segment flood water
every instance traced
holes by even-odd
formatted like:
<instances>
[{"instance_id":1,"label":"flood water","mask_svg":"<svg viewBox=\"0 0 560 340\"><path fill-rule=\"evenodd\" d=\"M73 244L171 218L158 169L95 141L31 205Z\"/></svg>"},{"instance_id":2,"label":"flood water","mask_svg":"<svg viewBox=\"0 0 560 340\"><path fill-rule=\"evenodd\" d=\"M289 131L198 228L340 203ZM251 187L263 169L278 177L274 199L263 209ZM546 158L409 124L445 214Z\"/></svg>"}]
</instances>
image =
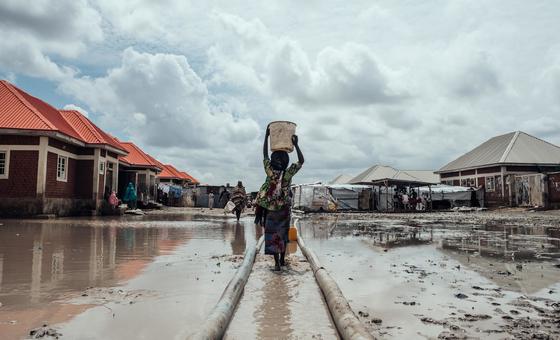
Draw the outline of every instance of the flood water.
<instances>
[{"instance_id":1,"label":"flood water","mask_svg":"<svg viewBox=\"0 0 560 340\"><path fill-rule=\"evenodd\" d=\"M25 337L30 329L46 324L62 324L56 327L67 338L123 339L137 333L139 338L170 338L182 332L189 333L191 325L200 324L215 303L236 269L235 262L219 260L229 255L243 254L246 246L255 244L254 227L250 224L237 224L231 220L205 218L197 219L185 214L168 214L161 216L127 216L118 218L35 220L0 220L0 333L3 339L15 339Z\"/></svg>"},{"instance_id":2,"label":"flood water","mask_svg":"<svg viewBox=\"0 0 560 340\"><path fill-rule=\"evenodd\" d=\"M309 246L315 250L323 265L332 275L355 311L368 326L372 333L382 338L435 338L452 333L459 337L500 339L507 338L528 338L540 332L553 338L560 338L559 316L560 308L560 273L558 227L529 227L522 225L486 225L435 223L419 224L409 220L396 218L386 219L373 217L369 220L341 220L309 218L300 221L303 236Z\"/></svg>"}]
</instances>

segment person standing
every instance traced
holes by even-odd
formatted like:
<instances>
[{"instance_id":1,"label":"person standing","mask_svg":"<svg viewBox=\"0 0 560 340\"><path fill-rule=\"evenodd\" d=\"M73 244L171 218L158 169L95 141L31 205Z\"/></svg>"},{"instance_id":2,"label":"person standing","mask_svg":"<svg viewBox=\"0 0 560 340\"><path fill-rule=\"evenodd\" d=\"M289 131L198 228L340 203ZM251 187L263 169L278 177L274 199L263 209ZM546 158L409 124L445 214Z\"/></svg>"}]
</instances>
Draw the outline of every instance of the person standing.
<instances>
[{"instance_id":1,"label":"person standing","mask_svg":"<svg viewBox=\"0 0 560 340\"><path fill-rule=\"evenodd\" d=\"M208 207L211 211L213 209L214 201L214 195L211 191L208 195Z\"/></svg>"},{"instance_id":2,"label":"person standing","mask_svg":"<svg viewBox=\"0 0 560 340\"><path fill-rule=\"evenodd\" d=\"M288 242L288 234L291 218L291 194L290 189L292 178L301 168L304 162L304 158L298 144L298 138L296 135L292 136L292 142L297 152L298 158L298 162L294 163L288 168L289 156L287 152L283 151L273 151L269 159L268 150L268 139L271 131L267 128L263 147L264 165L265 172L267 177L258 194L257 199L257 204L264 209L266 209L265 226L265 254L274 256L275 266L275 271L281 271L281 266L285 266L286 243Z\"/></svg>"},{"instance_id":3,"label":"person standing","mask_svg":"<svg viewBox=\"0 0 560 340\"><path fill-rule=\"evenodd\" d=\"M135 188L133 183L129 181L125 194L123 198L123 201L127 203L129 209L136 209L137 201L137 197L136 188Z\"/></svg>"}]
</instances>

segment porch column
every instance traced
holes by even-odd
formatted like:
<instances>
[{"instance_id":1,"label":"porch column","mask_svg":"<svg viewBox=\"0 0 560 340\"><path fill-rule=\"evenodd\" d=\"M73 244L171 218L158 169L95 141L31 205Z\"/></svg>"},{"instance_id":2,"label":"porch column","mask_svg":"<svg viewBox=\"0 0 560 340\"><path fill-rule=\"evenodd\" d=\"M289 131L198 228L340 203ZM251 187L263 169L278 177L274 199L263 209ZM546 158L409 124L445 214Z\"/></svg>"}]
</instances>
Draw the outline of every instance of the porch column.
<instances>
[{"instance_id":1,"label":"porch column","mask_svg":"<svg viewBox=\"0 0 560 340\"><path fill-rule=\"evenodd\" d=\"M44 198L46 184L47 162L47 158L48 150L47 152L48 142L49 137L41 136L40 139L38 159L37 185L36 190L37 198Z\"/></svg>"}]
</instances>

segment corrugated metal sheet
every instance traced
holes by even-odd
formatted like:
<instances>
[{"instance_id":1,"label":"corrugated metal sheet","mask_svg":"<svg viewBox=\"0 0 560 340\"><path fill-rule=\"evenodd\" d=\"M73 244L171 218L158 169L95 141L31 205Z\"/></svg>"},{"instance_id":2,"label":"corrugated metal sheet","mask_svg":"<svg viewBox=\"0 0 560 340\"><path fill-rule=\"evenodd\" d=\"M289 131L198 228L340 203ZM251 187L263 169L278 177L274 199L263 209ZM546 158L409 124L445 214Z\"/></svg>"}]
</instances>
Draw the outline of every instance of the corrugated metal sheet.
<instances>
[{"instance_id":1,"label":"corrugated metal sheet","mask_svg":"<svg viewBox=\"0 0 560 340\"><path fill-rule=\"evenodd\" d=\"M159 178L172 179L179 179L177 180L183 179L178 170L171 165L169 164L164 164L164 169L162 169L162 171L158 176Z\"/></svg>"},{"instance_id":2,"label":"corrugated metal sheet","mask_svg":"<svg viewBox=\"0 0 560 340\"><path fill-rule=\"evenodd\" d=\"M421 180L407 173L407 172L398 170L389 166L380 165L376 165L371 167L357 176L350 180L349 183L355 184L364 183L369 183L380 180L391 179L403 181L407 181L416 182Z\"/></svg>"},{"instance_id":3,"label":"corrugated metal sheet","mask_svg":"<svg viewBox=\"0 0 560 340\"><path fill-rule=\"evenodd\" d=\"M124 147L111 136L106 133L98 127L86 117L76 110L59 110L63 117L79 135L83 141L89 144L101 144L108 145L123 151L127 151Z\"/></svg>"},{"instance_id":4,"label":"corrugated metal sheet","mask_svg":"<svg viewBox=\"0 0 560 340\"><path fill-rule=\"evenodd\" d=\"M422 182L433 183L435 184L440 183L440 176L433 171L431 170L403 170L403 171L412 176L421 180Z\"/></svg>"},{"instance_id":5,"label":"corrugated metal sheet","mask_svg":"<svg viewBox=\"0 0 560 340\"><path fill-rule=\"evenodd\" d=\"M125 163L134 166L142 167L155 168L160 169L157 163L152 160L153 158L148 155L132 142L123 142L119 141L120 145L129 153L125 156L120 156L119 159Z\"/></svg>"},{"instance_id":6,"label":"corrugated metal sheet","mask_svg":"<svg viewBox=\"0 0 560 340\"><path fill-rule=\"evenodd\" d=\"M438 172L446 172L491 165L506 164L560 164L560 147L551 144L521 131L518 131L494 137L441 168Z\"/></svg>"},{"instance_id":7,"label":"corrugated metal sheet","mask_svg":"<svg viewBox=\"0 0 560 340\"><path fill-rule=\"evenodd\" d=\"M59 130L41 114L38 109L28 102L18 89L8 82L2 80L0 83L0 128L15 129L43 130L48 131L55 131Z\"/></svg>"},{"instance_id":8,"label":"corrugated metal sheet","mask_svg":"<svg viewBox=\"0 0 560 340\"><path fill-rule=\"evenodd\" d=\"M346 184L353 179L353 176L345 174L342 174L329 181L329 184Z\"/></svg>"}]
</instances>

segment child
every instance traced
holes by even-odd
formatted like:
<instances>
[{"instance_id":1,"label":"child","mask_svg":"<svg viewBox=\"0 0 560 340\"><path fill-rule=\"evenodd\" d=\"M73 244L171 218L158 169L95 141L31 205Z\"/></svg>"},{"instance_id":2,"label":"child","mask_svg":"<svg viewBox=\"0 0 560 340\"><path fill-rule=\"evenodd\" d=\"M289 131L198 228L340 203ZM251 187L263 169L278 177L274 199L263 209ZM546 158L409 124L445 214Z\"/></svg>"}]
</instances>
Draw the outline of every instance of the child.
<instances>
[{"instance_id":1,"label":"child","mask_svg":"<svg viewBox=\"0 0 560 340\"><path fill-rule=\"evenodd\" d=\"M267 128L263 149L264 162L264 166L267 177L258 194L257 199L257 204L261 207L263 211L265 231L265 254L274 256L275 264L275 270L280 272L281 266L285 266L285 254L291 217L291 181L293 177L301 168L304 162L304 158L298 144L298 138L296 135L292 136L292 141L296 149L298 157L298 162L293 164L288 168L289 158L288 153L284 151L274 151L269 160L268 151L268 138L271 131Z\"/></svg>"}]
</instances>

